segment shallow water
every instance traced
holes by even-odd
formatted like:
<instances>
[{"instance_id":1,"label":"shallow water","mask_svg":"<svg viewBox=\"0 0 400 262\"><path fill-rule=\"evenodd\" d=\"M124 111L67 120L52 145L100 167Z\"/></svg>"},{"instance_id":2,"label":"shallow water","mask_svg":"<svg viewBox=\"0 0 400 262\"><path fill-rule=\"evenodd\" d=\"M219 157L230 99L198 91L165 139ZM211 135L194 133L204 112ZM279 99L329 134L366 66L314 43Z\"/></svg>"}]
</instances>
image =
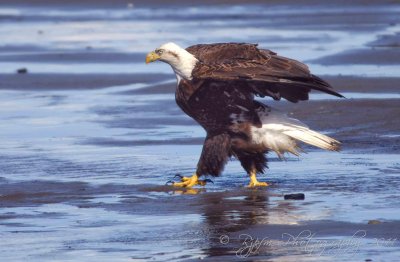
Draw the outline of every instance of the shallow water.
<instances>
[{"instance_id":1,"label":"shallow water","mask_svg":"<svg viewBox=\"0 0 400 262\"><path fill-rule=\"evenodd\" d=\"M106 10L46 9L10 6L0 9L1 26L0 33L8 36L0 39L0 73L11 78L17 68L28 67L28 75L17 75L0 88L0 216L1 258L7 261L136 261L205 260L214 261L266 259L273 261L344 261L372 259L393 261L400 253L400 243L396 240L389 246L376 245L376 238L387 240L400 237L398 222L400 174L398 154L391 146L399 137L395 108L385 116L380 113L388 100L391 105L399 102L398 89L394 88L386 92L354 90L342 94L361 107L355 108L342 100L316 93L310 96L315 101L303 105L314 113L305 115L303 120L312 124L316 116L326 132L345 142L341 153L324 152L308 148L300 158L287 156L287 161L280 161L271 153L268 173L259 179L273 182L269 189L249 190L243 187L249 181L238 162L230 161L223 175L204 189L178 190L163 185L176 174L191 175L197 162L205 133L196 123L181 112L174 103L173 86L175 78L167 64L143 65L144 54L167 40L187 45L200 42L239 41L259 42L261 46L300 60L315 59L358 48L376 40L381 34L396 34L399 6L354 6L348 9L336 8L306 7L294 10L285 6L256 6L172 8L162 9L150 7ZM321 254L321 247L315 248L320 253L283 245L282 233L299 234L303 229L317 233L310 245L317 245L322 240L338 241L349 238L359 230L366 230L366 236L357 238L360 248L336 249ZM317 75L399 76L399 65L320 65L313 63L310 67ZM134 78L131 83L113 84L85 88L92 78L105 74L110 75L131 74L154 74L144 79ZM242 232L261 239L267 237L277 244L272 247L264 246L248 256L237 256L237 250L242 247ZM370 111L353 117L365 119L362 125L353 125L348 115L364 107ZM284 201L283 194L305 193L305 201ZM58 88L69 79L76 80L78 88ZM328 116L336 118L340 126L330 125ZM369 220L380 220L380 225L367 225ZM51 82L39 81L35 76L46 79L55 76ZM231 243L221 242L221 236L231 238ZM374 119L390 119L382 125ZM79 82L78 77L87 77L89 82ZM363 146L353 147L355 139Z\"/></svg>"}]
</instances>

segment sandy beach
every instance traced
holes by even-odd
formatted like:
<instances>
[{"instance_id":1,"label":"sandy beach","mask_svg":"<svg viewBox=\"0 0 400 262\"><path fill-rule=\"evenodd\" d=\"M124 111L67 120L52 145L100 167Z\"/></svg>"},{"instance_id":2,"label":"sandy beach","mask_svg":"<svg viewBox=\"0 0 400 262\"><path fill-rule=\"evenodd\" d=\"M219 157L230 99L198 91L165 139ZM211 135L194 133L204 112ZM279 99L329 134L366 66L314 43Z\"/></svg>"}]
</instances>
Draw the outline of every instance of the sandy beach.
<instances>
[{"instance_id":1,"label":"sandy beach","mask_svg":"<svg viewBox=\"0 0 400 262\"><path fill-rule=\"evenodd\" d=\"M17 0L1 2L0 7L0 123L0 256L2 261L293 261L396 261L400 255L400 194L400 117L400 4L396 1L337 1L333 4L320 1L190 1L79 1ZM168 40L186 46L198 43L227 42L252 42L281 54L307 63L313 73L323 78L346 97L342 99L315 92L311 93L310 100L296 104L264 98L260 101L284 111L315 129L343 142L342 152L326 152L304 145L305 154L282 161L270 153L268 173L259 179L273 184L266 189L251 190L244 187L249 180L237 161L230 161L223 174L204 188L181 190L164 185L177 174L190 175L194 172L206 132L176 106L174 95L176 78L169 66L159 63L145 65L145 54ZM305 200L284 200L284 194L304 193Z\"/></svg>"}]
</instances>

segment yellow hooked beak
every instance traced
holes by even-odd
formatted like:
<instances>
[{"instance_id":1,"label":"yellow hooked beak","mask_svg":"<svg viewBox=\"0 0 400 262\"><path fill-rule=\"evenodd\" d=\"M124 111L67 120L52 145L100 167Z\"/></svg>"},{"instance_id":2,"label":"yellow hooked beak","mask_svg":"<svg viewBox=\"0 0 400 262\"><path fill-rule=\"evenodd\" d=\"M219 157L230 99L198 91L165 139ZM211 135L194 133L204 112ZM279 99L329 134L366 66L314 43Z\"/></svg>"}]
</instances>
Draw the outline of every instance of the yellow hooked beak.
<instances>
[{"instance_id":1,"label":"yellow hooked beak","mask_svg":"<svg viewBox=\"0 0 400 262\"><path fill-rule=\"evenodd\" d=\"M147 54L146 59L146 64L153 62L160 59L160 56L153 51L154 52L149 52L151 53Z\"/></svg>"}]
</instances>

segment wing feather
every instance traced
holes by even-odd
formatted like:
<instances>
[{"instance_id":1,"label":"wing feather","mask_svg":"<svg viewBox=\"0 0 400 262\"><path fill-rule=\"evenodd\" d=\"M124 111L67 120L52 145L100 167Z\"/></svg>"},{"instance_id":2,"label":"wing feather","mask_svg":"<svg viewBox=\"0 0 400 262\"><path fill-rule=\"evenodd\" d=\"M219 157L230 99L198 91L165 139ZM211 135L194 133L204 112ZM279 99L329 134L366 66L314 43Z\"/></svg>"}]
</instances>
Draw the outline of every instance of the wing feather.
<instances>
[{"instance_id":1,"label":"wing feather","mask_svg":"<svg viewBox=\"0 0 400 262\"><path fill-rule=\"evenodd\" d=\"M317 90L340 97L344 97L335 91L329 84L320 78L310 73L309 68L304 64L298 61L288 58L280 56L270 50L264 49L258 49L256 44L220 43L222 44L205 44L192 46L186 49L189 52L196 56L199 61L192 73L192 77L196 80L209 80L230 82L237 85L239 81L241 86L246 88L251 92L262 97L269 96L276 100L280 100L282 97L292 102L297 102L301 100L308 100L308 93L313 89Z\"/></svg>"}]
</instances>

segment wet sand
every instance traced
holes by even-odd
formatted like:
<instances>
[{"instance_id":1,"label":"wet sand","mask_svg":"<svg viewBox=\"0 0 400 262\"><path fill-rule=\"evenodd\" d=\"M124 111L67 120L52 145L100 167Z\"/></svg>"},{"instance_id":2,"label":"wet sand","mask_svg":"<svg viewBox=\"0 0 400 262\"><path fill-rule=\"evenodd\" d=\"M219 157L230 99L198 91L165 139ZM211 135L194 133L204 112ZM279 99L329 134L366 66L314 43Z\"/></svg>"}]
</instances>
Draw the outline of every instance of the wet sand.
<instances>
[{"instance_id":1,"label":"wet sand","mask_svg":"<svg viewBox=\"0 0 400 262\"><path fill-rule=\"evenodd\" d=\"M170 79L170 75L164 74L134 74L136 73L128 74L69 74L57 74L53 73L33 74L28 74L23 75L13 74L0 74L2 80L0 84L0 89L5 90L18 90L22 91L26 90L47 91L67 90L92 89L96 89L117 86L124 86L136 83L137 84L148 84L158 80L159 81Z\"/></svg>"},{"instance_id":2,"label":"wet sand","mask_svg":"<svg viewBox=\"0 0 400 262\"><path fill-rule=\"evenodd\" d=\"M16 0L0 4L0 33L5 37L0 40L0 247L1 260L6 261L252 261L395 261L400 255L399 199L400 103L400 70L398 52L400 6L394 1L337 1L333 4L311 1L238 1L231 8L224 0L207 7L208 1L181 4L176 1L135 1L133 8L128 8L127 1L28 1ZM181 112L174 102L175 77L168 66L160 64L144 65L145 53L167 41L174 41L182 45L223 41L256 42L283 55L307 62L314 73L324 78L348 98L344 100L312 92L310 101L293 104L284 101L260 100L301 120L314 129L324 132L343 142L341 153L326 152L305 146L307 153L298 158L289 156L285 162L270 154L268 172L259 179L273 183L268 189L251 190L244 187L248 179L237 161L230 161L223 175L202 189L182 190L163 185L176 174L191 175L197 162L205 133L196 123ZM305 193L305 200L284 200L284 194ZM27 68L27 74L16 74L19 68Z\"/></svg>"}]
</instances>

